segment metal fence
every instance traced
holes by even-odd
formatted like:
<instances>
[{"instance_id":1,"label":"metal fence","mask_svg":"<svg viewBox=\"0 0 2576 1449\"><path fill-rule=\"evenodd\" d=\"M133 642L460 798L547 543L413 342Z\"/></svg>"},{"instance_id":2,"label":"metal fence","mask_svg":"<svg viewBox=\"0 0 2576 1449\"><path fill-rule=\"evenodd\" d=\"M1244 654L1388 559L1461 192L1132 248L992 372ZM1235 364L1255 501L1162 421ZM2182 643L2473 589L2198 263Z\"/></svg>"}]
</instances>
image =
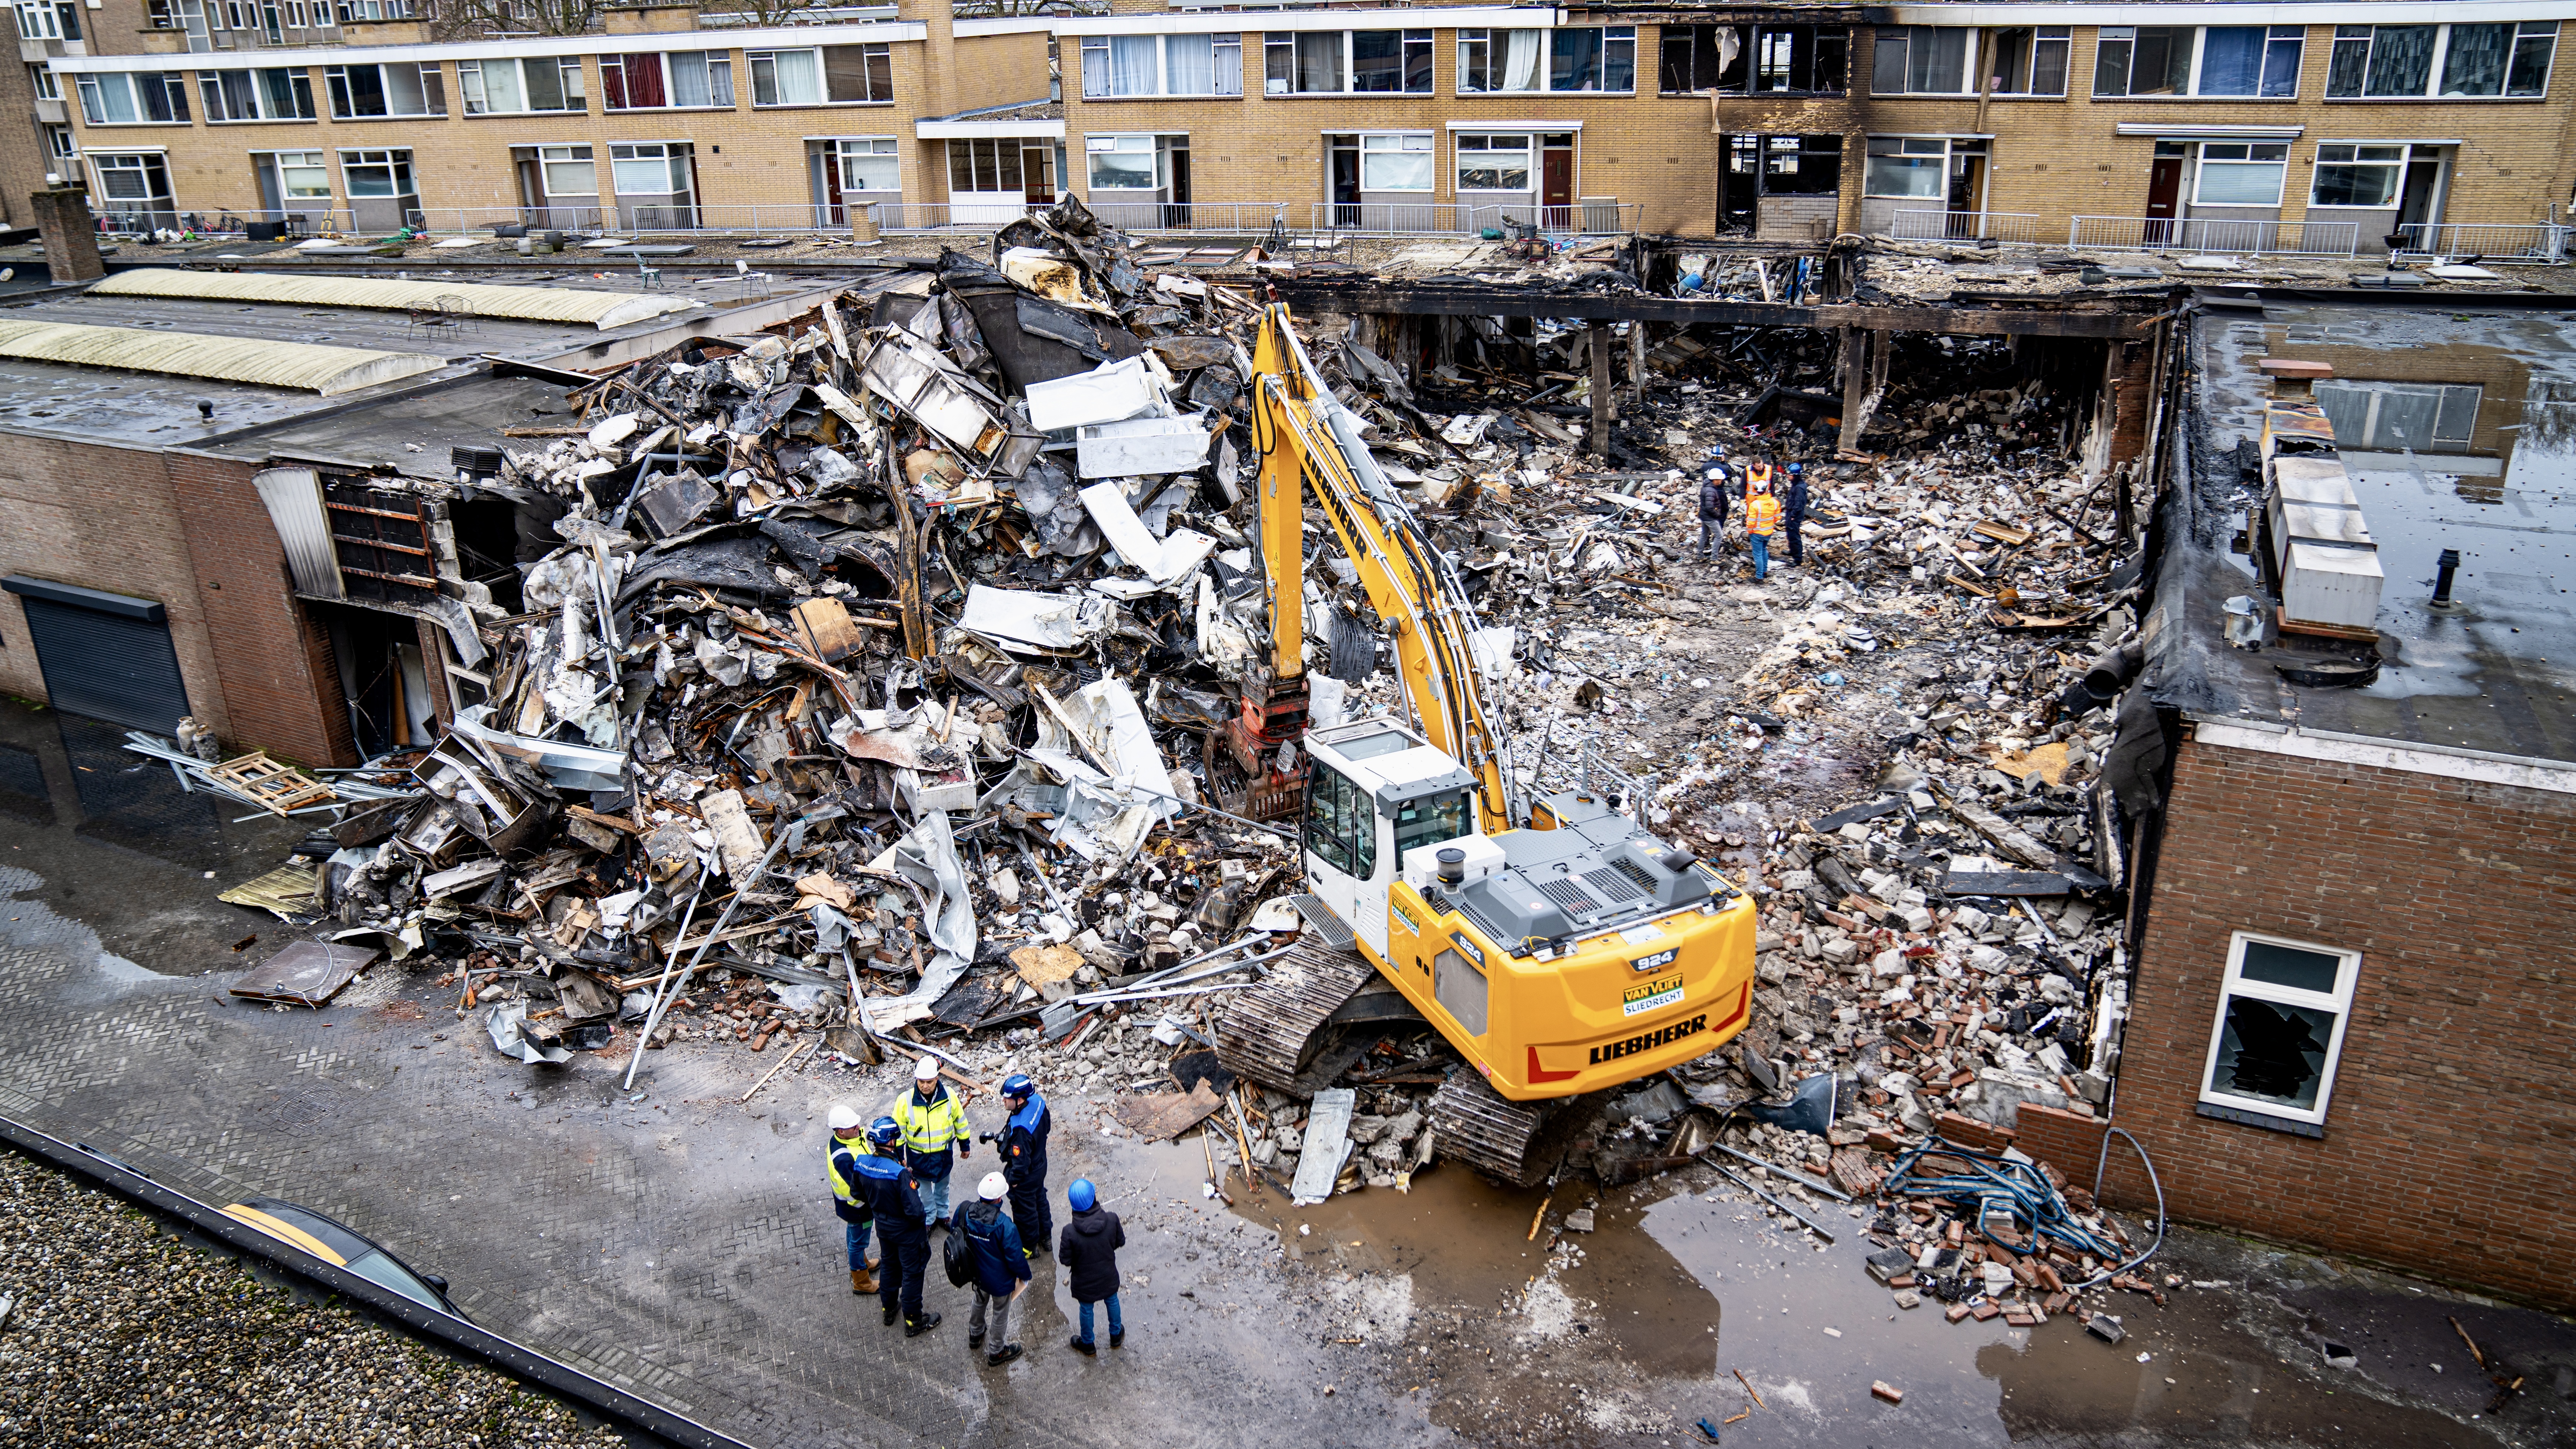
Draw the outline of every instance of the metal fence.
<instances>
[{"instance_id":1,"label":"metal fence","mask_svg":"<svg viewBox=\"0 0 2576 1449\"><path fill-rule=\"evenodd\" d=\"M877 226L883 232L993 231L1022 217L1043 213L1046 207L1025 205L1017 207L996 203L877 202L870 208Z\"/></svg>"},{"instance_id":2,"label":"metal fence","mask_svg":"<svg viewBox=\"0 0 2576 1449\"><path fill-rule=\"evenodd\" d=\"M2486 264L2556 264L2567 260L2569 226L2561 224L2441 224L2411 223L2398 226L2389 234L2403 238L2392 250L2402 256L2467 258L2473 255Z\"/></svg>"},{"instance_id":3,"label":"metal fence","mask_svg":"<svg viewBox=\"0 0 2576 1449\"><path fill-rule=\"evenodd\" d=\"M1617 234L1635 230L1643 205L1601 198L1568 205L1471 205L1424 202L1374 203L1311 203L1305 231L1358 236L1400 236L1434 234L1474 235L1487 230L1501 231L1509 224L1538 227L1541 231L1593 235Z\"/></svg>"},{"instance_id":4,"label":"metal fence","mask_svg":"<svg viewBox=\"0 0 2576 1449\"><path fill-rule=\"evenodd\" d=\"M1285 221L1287 208L1284 202L1101 202L1090 208L1102 221L1133 233L1157 232L1227 234L1259 236Z\"/></svg>"},{"instance_id":5,"label":"metal fence","mask_svg":"<svg viewBox=\"0 0 2576 1449\"><path fill-rule=\"evenodd\" d=\"M406 223L416 231L432 235L486 232L501 226L525 226L532 230L595 231L603 229L606 212L597 206L498 207L411 209L406 214Z\"/></svg>"},{"instance_id":6,"label":"metal fence","mask_svg":"<svg viewBox=\"0 0 2576 1449\"><path fill-rule=\"evenodd\" d=\"M2081 250L2183 251L2197 253L2352 257L2359 247L2358 222L2292 222L2209 218L2075 217L2070 218L2068 247Z\"/></svg>"},{"instance_id":7,"label":"metal fence","mask_svg":"<svg viewBox=\"0 0 2576 1449\"><path fill-rule=\"evenodd\" d=\"M2048 243L2042 232L2043 217L2033 214L1899 209L1892 216L1888 235L1894 240L1973 242L1989 240L2004 244L2040 246Z\"/></svg>"}]
</instances>

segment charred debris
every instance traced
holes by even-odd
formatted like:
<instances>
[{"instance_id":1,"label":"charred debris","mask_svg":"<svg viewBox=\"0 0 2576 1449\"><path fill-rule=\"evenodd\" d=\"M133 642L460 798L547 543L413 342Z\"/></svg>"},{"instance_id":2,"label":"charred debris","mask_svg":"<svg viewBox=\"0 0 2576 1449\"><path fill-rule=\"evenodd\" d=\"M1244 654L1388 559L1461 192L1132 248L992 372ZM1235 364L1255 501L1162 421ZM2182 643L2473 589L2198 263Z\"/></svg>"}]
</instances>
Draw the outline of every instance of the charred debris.
<instances>
[{"instance_id":1,"label":"charred debris","mask_svg":"<svg viewBox=\"0 0 2576 1449\"><path fill-rule=\"evenodd\" d=\"M1060 1097L1095 1093L1113 1131L1170 1137L1206 1120L1211 1175L1286 1182L1319 1151L1337 1188L1400 1187L1439 1155L1422 1107L1458 1056L1406 1012L1357 1012L1314 1098L1235 1081L1208 1050L1230 991L1255 980L1299 933L1296 819L1249 819L1221 735L1267 637L1243 397L1262 278L1158 272L1131 241L1070 202L868 296L845 292L760 335L696 340L570 390L578 426L461 462L454 482L368 481L440 500L508 500L522 537L517 599L459 588L458 711L437 743L256 794L191 751L137 741L205 784L324 823L280 871L234 890L355 964L380 952L438 978L495 1048L535 1064L666 1050L745 1052L744 1073L856 1071L930 1052L970 1085L1027 1070ZM1762 902L1753 1022L1727 1049L1599 1101L1555 1176L1560 1231L1594 1191L1693 1161L1721 1167L1793 1232L1830 1234L1846 1212L1884 1244L1889 1277L1995 1311L2044 1311L2130 1245L2058 1172L2009 1151L2019 1105L2092 1113L2106 1096L2124 1008L2122 761L2146 747L2117 728L2140 579L2131 503L2097 461L2091 391L2051 385L2042 355L2004 338L1889 333L1856 447L1842 447L1845 349L1816 328L1688 325L1642 332L1536 321L1308 314L1297 320L1324 375L1371 425L1368 445L1515 649L1487 682L1510 717L1522 785L1585 789L1722 866ZM1326 527L1308 522L1307 625L1316 719L1407 709L1376 620ZM1697 559L1699 469L1716 448L1807 470L1804 561L1756 582L1738 541L1712 565ZM1496 271L1488 283L1589 270L1586 288L1651 295L1615 258ZM1692 289L1777 291L1780 273L1702 257ZM1603 380L1622 394L1609 438L1587 438Z\"/></svg>"}]
</instances>

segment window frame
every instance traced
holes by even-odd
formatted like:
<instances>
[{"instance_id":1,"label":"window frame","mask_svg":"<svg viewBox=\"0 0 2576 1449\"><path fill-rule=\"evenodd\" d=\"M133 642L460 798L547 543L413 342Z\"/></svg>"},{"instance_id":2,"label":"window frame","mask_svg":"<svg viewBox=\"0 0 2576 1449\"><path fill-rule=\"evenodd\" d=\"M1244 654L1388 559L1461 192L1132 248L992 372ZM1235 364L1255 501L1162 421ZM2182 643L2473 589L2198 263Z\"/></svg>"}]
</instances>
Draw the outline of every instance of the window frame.
<instances>
[{"instance_id":1,"label":"window frame","mask_svg":"<svg viewBox=\"0 0 2576 1449\"><path fill-rule=\"evenodd\" d=\"M2396 212L2402 201L2405 171L2412 159L2412 146L2406 143L2320 142L2311 161L2311 179L2308 206L2340 210L2368 210ZM2317 189L2321 178L2329 167L2354 170L2365 168L2386 171L2388 181L2385 201L2366 205L2345 201L2320 201ZM2395 150L2394 158L2364 158L2359 154L2364 150ZM2330 151L2349 153L2330 159L2326 154Z\"/></svg>"},{"instance_id":2,"label":"window frame","mask_svg":"<svg viewBox=\"0 0 2576 1449\"><path fill-rule=\"evenodd\" d=\"M595 205L600 192L597 151L594 144L583 142L542 143L533 148L543 193L549 206L560 198L577 207L585 196ZM586 166L590 173L590 189L586 191L558 191L554 189L554 167Z\"/></svg>"},{"instance_id":3,"label":"window frame","mask_svg":"<svg viewBox=\"0 0 2576 1449\"><path fill-rule=\"evenodd\" d=\"M1862 154L1863 170L1863 196L1867 199L1907 201L1938 201L1946 212L1951 161L1956 149L1957 138L1946 135L1865 135ZM1887 154L1901 160L1917 157L1937 157L1939 189L1932 193L1884 193L1873 190L1875 166L1871 164L1883 154L1874 149L1881 142L1898 142L1901 150ZM1937 145L1940 149L1936 152L1913 149L1925 144Z\"/></svg>"},{"instance_id":4,"label":"window frame","mask_svg":"<svg viewBox=\"0 0 2576 1449\"><path fill-rule=\"evenodd\" d=\"M441 118L448 116L442 67L436 62L382 62L332 65L326 68L325 87L329 100L328 117L335 121L362 122L382 120ZM382 113L360 113L355 110L356 92L350 81L354 72L376 70L378 92L390 98L393 93L384 83L384 73L389 67L415 69L425 109L419 112L400 112L389 109Z\"/></svg>"},{"instance_id":5,"label":"window frame","mask_svg":"<svg viewBox=\"0 0 2576 1449\"><path fill-rule=\"evenodd\" d=\"M2425 22L2408 26L2336 25L2330 39L2324 99L2330 102L2367 103L2409 102L2480 103L2546 101L2562 26L2560 21L2467 22L2510 25L2498 91L2490 95L2446 92L2452 40L2460 25L2449 22ZM2412 92L2375 92L2370 89L2382 31L2430 29L2434 32L2421 88ZM2536 89L2515 90L2527 46L2539 56ZM2337 89L2349 77L2353 89Z\"/></svg>"},{"instance_id":6,"label":"window frame","mask_svg":"<svg viewBox=\"0 0 2576 1449\"><path fill-rule=\"evenodd\" d=\"M41 63L27 63L26 68L29 73L32 93L37 100L64 100L57 73L51 71L49 64Z\"/></svg>"},{"instance_id":7,"label":"window frame","mask_svg":"<svg viewBox=\"0 0 2576 1449\"><path fill-rule=\"evenodd\" d=\"M341 195L351 199L393 199L419 196L413 147L364 147L337 149L336 154L340 169ZM352 166L370 171L385 170L392 190L360 192L351 174Z\"/></svg>"},{"instance_id":8,"label":"window frame","mask_svg":"<svg viewBox=\"0 0 2576 1449\"><path fill-rule=\"evenodd\" d=\"M1104 87L1115 73L1112 57L1113 41L1132 37L1105 33L1081 36L1077 54L1084 102L1104 102L1163 97L1213 98L1240 98L1243 94L1243 35L1242 31L1147 35L1154 43L1154 90L1122 92L1094 88L1096 80ZM1210 74L1213 88L1205 91L1173 90L1171 49L1175 41L1204 37L1211 49ZM1232 52L1232 66L1227 65L1228 52ZM1230 78L1233 89L1225 89Z\"/></svg>"},{"instance_id":9,"label":"window frame","mask_svg":"<svg viewBox=\"0 0 2576 1449\"><path fill-rule=\"evenodd\" d=\"M611 192L622 203L634 198L691 197L693 204L696 197L692 142L628 142L608 144L610 169L608 179ZM666 184L660 189L626 190L618 180L617 167L621 162L631 166L658 162L664 170L661 179Z\"/></svg>"},{"instance_id":10,"label":"window frame","mask_svg":"<svg viewBox=\"0 0 2576 1449\"><path fill-rule=\"evenodd\" d=\"M189 74L183 71L81 72L75 84L85 125L92 127L127 126L185 126L192 123L192 109L188 100ZM131 119L111 119L106 105L110 84L122 89ZM158 96L162 114L155 116L149 98Z\"/></svg>"},{"instance_id":11,"label":"window frame","mask_svg":"<svg viewBox=\"0 0 2576 1449\"><path fill-rule=\"evenodd\" d=\"M1539 26L1471 27L1456 31L1452 93L1461 96L1506 95L1636 95L1638 44L1635 26L1594 26ZM1490 80L1498 69L1494 54L1497 35L1507 36L1519 31L1543 35L1534 87L1524 88L1468 84L1471 75L1480 73ZM1580 60L1579 52L1559 53L1559 36L1595 34L1599 37L1593 60L1602 85L1592 87L1557 85L1560 61ZM1613 47L1624 47L1627 84L1621 88L1607 85L1614 67Z\"/></svg>"},{"instance_id":12,"label":"window frame","mask_svg":"<svg viewBox=\"0 0 2576 1449\"><path fill-rule=\"evenodd\" d=\"M1975 27L1949 26L1876 26L1874 30L1871 80L1869 94L1972 98L1977 94L1980 68L1986 61L1980 41L1982 31ZM1961 88L1953 91L1912 89L1914 34L1921 31L1958 33L1962 38L1960 76ZM1881 48L1887 45L1891 32L1903 31L1905 90L1881 90L1878 81L1883 64Z\"/></svg>"},{"instance_id":13,"label":"window frame","mask_svg":"<svg viewBox=\"0 0 2576 1449\"><path fill-rule=\"evenodd\" d=\"M2286 178L2289 162L2289 144L2285 141L2197 141L2191 200L2187 204L2196 206L2279 208L2286 193ZM2241 167L2245 168L2270 167L2277 173L2271 201L2235 201L2206 199L2201 193L2213 166L2221 168ZM2212 156L2212 151L2244 150L2244 157ZM2259 157L2257 151L2278 151L2278 157Z\"/></svg>"},{"instance_id":14,"label":"window frame","mask_svg":"<svg viewBox=\"0 0 2576 1449\"><path fill-rule=\"evenodd\" d=\"M831 137L825 157L837 177L844 202L898 198L902 195L900 138L892 135L876 136ZM854 156L885 157L894 164L894 181L890 187L851 187L847 161ZM868 147L863 151L853 149L860 146Z\"/></svg>"},{"instance_id":15,"label":"window frame","mask_svg":"<svg viewBox=\"0 0 2576 1449\"><path fill-rule=\"evenodd\" d=\"M460 114L471 116L588 114L583 58L578 55L461 59L456 61ZM486 77L489 66L508 65L517 68L518 93L524 102L533 94L528 77L529 68L552 63L556 71L556 94L567 103L555 108L540 108L531 104L508 110L497 110L490 107Z\"/></svg>"},{"instance_id":16,"label":"window frame","mask_svg":"<svg viewBox=\"0 0 2576 1449\"><path fill-rule=\"evenodd\" d=\"M1373 195L1434 196L1438 190L1438 138L1435 132L1424 130L1377 130L1355 132L1359 148L1359 190L1363 198ZM1406 156L1424 153L1430 156L1430 164L1425 170L1425 183L1418 187L1371 185L1369 162L1373 154ZM1371 145L1372 142L1410 142L1418 139L1426 144Z\"/></svg>"},{"instance_id":17,"label":"window frame","mask_svg":"<svg viewBox=\"0 0 2576 1449\"><path fill-rule=\"evenodd\" d=\"M1269 31L1263 33L1264 73L1263 96L1274 99L1310 96L1368 95L1383 96L1427 96L1436 94L1436 33L1435 29L1368 27L1364 31L1348 29L1337 31ZM1355 36L1361 33L1397 36L1395 73L1399 82L1396 89L1361 89L1358 83ZM1340 43L1337 73L1340 89L1300 89L1299 40L1316 35L1338 35ZM1282 68L1287 72L1284 79L1272 73ZM1274 81L1288 88L1272 90Z\"/></svg>"},{"instance_id":18,"label":"window frame","mask_svg":"<svg viewBox=\"0 0 2576 1449\"><path fill-rule=\"evenodd\" d=\"M269 163L277 178L281 201L289 203L289 209L297 202L333 202L338 199L330 165L330 151L318 148L264 150L252 154L269 158ZM286 178L289 157L312 158L296 162L294 169L320 172L324 189L318 193L298 193L289 188Z\"/></svg>"},{"instance_id":19,"label":"window frame","mask_svg":"<svg viewBox=\"0 0 2576 1449\"><path fill-rule=\"evenodd\" d=\"M1453 132L1451 136L1452 163L1451 168L1452 192L1457 195L1515 195L1536 193L1541 167L1543 146L1538 132L1510 130ZM1472 148L1479 157L1518 152L1524 183L1519 186L1468 186L1465 175L1471 141L1477 144ZM1493 147L1490 143L1499 139L1519 140L1520 146Z\"/></svg>"},{"instance_id":20,"label":"window frame","mask_svg":"<svg viewBox=\"0 0 2576 1449\"><path fill-rule=\"evenodd\" d=\"M2362 952L2258 932L2238 931L2231 933L2226 964L2218 986L2216 1006L2196 1096L2199 1105L2312 1128L2321 1136L2340 1064L2340 1050L2348 1034L2362 961ZM2268 1003L2334 1013L2335 1025L2319 1070L2314 1107L2306 1109L2220 1091L2213 1086L2231 1001L2239 996ZM2247 944L2259 943L2338 958L2335 992L2318 993L2267 982L2246 982L2242 976Z\"/></svg>"},{"instance_id":21,"label":"window frame","mask_svg":"<svg viewBox=\"0 0 2576 1449\"><path fill-rule=\"evenodd\" d=\"M732 51L720 48L695 50L620 52L602 53L597 57L601 68L601 114L669 111L692 112L720 112L738 109L741 95L734 82ZM700 56L707 72L709 101L702 105L677 104L677 56ZM632 62L650 57L656 68L656 80L666 104L647 106L632 104Z\"/></svg>"},{"instance_id":22,"label":"window frame","mask_svg":"<svg viewBox=\"0 0 2576 1449\"><path fill-rule=\"evenodd\" d=\"M2296 101L2308 43L2305 25L2205 25L2137 26L2098 26L2091 95L2098 100L2143 100ZM2213 30L2261 30L2253 90L2249 92L2215 92L2208 89L2209 32ZM2156 31L2173 37L2188 36L2188 46L2180 71L2180 89L2136 92L2136 48L2140 31ZM2117 46L2128 48L2120 53L2121 90L2104 89L2105 74ZM2275 81L2286 79L2287 89L2275 89ZM2276 73L2276 65L2286 69L2286 77Z\"/></svg>"},{"instance_id":23,"label":"window frame","mask_svg":"<svg viewBox=\"0 0 2576 1449\"><path fill-rule=\"evenodd\" d=\"M1159 132L1115 132L1086 134L1084 171L1086 190L1159 194L1168 183L1164 149L1159 143ZM1100 183L1092 157L1098 155L1131 155L1142 153L1151 159L1151 185L1142 187L1126 186L1104 186Z\"/></svg>"},{"instance_id":24,"label":"window frame","mask_svg":"<svg viewBox=\"0 0 2576 1449\"><path fill-rule=\"evenodd\" d=\"M2073 70L2072 26L2031 25L1998 29L1982 70L1990 75L1989 95L2004 99L2066 99ZM2057 88L2051 91L2032 88L2038 77L2041 47L2058 46ZM2008 52L2013 54L2026 82L2022 89L2007 89L2003 83L2005 77L1997 72Z\"/></svg>"},{"instance_id":25,"label":"window frame","mask_svg":"<svg viewBox=\"0 0 2576 1449\"><path fill-rule=\"evenodd\" d=\"M201 103L207 125L310 123L319 120L309 67L240 68L196 73ZM236 74L250 78L250 93L254 114L234 116L223 78ZM265 78L273 74L285 74L295 114L277 114L272 104L274 97Z\"/></svg>"}]
</instances>

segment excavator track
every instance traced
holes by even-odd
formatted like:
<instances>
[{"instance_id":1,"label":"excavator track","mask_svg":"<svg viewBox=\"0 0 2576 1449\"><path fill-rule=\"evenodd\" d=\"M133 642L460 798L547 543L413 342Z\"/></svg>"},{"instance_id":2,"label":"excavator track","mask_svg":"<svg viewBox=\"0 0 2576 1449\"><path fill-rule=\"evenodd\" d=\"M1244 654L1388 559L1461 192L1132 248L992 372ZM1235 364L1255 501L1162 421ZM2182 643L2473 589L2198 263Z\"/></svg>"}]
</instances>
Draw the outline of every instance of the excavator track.
<instances>
[{"instance_id":1,"label":"excavator track","mask_svg":"<svg viewBox=\"0 0 2576 1449\"><path fill-rule=\"evenodd\" d=\"M1462 1069L1452 1074L1434 1095L1427 1114L1437 1153L1519 1186L1532 1186L1552 1172L1579 1136L1594 1125L1614 1091L1523 1104L1502 1098L1475 1071Z\"/></svg>"},{"instance_id":2,"label":"excavator track","mask_svg":"<svg viewBox=\"0 0 2576 1449\"><path fill-rule=\"evenodd\" d=\"M1328 950L1304 941L1272 963L1269 975L1258 985L1235 993L1215 1025L1218 1062L1237 1075L1274 1090L1291 1091L1307 1088L1302 1079L1326 1042L1326 1021L1358 992L1375 972L1369 961L1355 952Z\"/></svg>"}]
</instances>

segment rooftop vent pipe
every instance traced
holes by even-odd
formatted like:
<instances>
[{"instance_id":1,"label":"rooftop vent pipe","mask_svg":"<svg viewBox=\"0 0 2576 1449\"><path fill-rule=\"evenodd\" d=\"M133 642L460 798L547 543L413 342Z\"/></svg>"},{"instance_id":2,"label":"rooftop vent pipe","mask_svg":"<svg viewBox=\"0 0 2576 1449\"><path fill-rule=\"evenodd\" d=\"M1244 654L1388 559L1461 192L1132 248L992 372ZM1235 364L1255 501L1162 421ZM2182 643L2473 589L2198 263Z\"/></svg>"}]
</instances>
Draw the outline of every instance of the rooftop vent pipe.
<instances>
[{"instance_id":1,"label":"rooftop vent pipe","mask_svg":"<svg viewBox=\"0 0 2576 1449\"><path fill-rule=\"evenodd\" d=\"M2455 549L2445 548L2437 558L2438 571L2431 606L2438 609L2449 609L2455 607L2452 595L2455 573L2461 561L2461 554Z\"/></svg>"}]
</instances>

